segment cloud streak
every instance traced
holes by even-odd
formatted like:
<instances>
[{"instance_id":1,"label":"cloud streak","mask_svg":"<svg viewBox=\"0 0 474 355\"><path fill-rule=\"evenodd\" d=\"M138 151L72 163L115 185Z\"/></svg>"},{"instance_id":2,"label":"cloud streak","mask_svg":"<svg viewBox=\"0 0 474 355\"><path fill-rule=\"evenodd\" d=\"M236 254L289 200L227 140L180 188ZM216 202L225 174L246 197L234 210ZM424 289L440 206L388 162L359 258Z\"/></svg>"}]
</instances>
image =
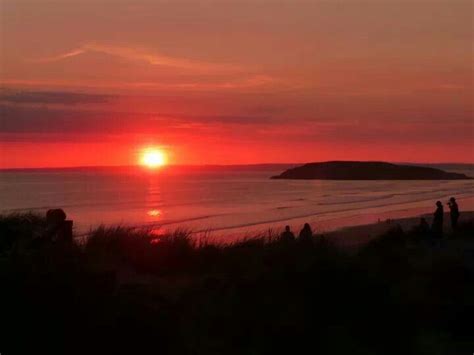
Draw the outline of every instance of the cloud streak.
<instances>
[{"instance_id":1,"label":"cloud streak","mask_svg":"<svg viewBox=\"0 0 474 355\"><path fill-rule=\"evenodd\" d=\"M210 63L184 58L169 56L147 50L121 46L117 46L95 43L87 43L79 47L58 55L37 59L33 61L43 63L56 62L65 60L90 53L100 53L132 61L146 63L150 65L177 68L186 70L201 71L240 71L241 68L232 64Z\"/></svg>"},{"instance_id":2,"label":"cloud streak","mask_svg":"<svg viewBox=\"0 0 474 355\"><path fill-rule=\"evenodd\" d=\"M60 104L65 105L88 104L106 103L115 97L112 95L108 95L90 94L70 92L54 91L17 91L7 90L3 92L0 90L0 102L4 102L18 104Z\"/></svg>"},{"instance_id":3,"label":"cloud streak","mask_svg":"<svg viewBox=\"0 0 474 355\"><path fill-rule=\"evenodd\" d=\"M83 88L105 89L112 90L130 90L141 89L145 90L168 91L206 91L225 90L230 91L235 90L264 89L272 89L277 85L280 90L291 90L297 88L288 84L277 78L271 76L260 74L246 76L219 81L202 81L197 80L191 81L164 82L154 81L135 81L105 82L70 80L23 80L19 79L15 80L0 80L0 85L13 88L20 87L29 87L34 88L38 87L43 89L56 90L59 88L79 90Z\"/></svg>"},{"instance_id":4,"label":"cloud streak","mask_svg":"<svg viewBox=\"0 0 474 355\"><path fill-rule=\"evenodd\" d=\"M247 126L274 123L279 120L267 115L255 115L223 114L205 115L179 114L162 112L134 112L116 111L108 109L102 110L82 110L78 108L71 109L50 107L46 106L32 107L25 105L0 104L0 133L107 133L118 132L125 133L146 131L151 132L160 132L173 129L193 128L206 126L239 125Z\"/></svg>"}]
</instances>

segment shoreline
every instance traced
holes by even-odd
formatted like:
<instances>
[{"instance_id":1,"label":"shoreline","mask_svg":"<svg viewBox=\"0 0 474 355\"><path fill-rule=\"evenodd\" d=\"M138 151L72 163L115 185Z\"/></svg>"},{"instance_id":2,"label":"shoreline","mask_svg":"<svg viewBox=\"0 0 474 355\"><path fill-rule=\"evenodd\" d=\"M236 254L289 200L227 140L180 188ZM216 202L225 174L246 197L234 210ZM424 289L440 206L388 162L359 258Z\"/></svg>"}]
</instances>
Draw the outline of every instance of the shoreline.
<instances>
[{"instance_id":1,"label":"shoreline","mask_svg":"<svg viewBox=\"0 0 474 355\"><path fill-rule=\"evenodd\" d=\"M171 233L178 230L187 230L197 239L204 238L213 243L220 244L226 244L267 235L280 235L286 224L290 226L294 234L297 235L304 223L309 223L316 235L323 235L330 238L339 246L352 248L365 244L373 238L384 233L398 224L405 230L411 229L418 224L421 217L425 217L431 225L434 201L423 200L414 203L400 204L398 209L392 209L395 205L390 205L382 207L364 207L336 212L325 212L316 215L312 214L305 217L297 217L286 220L275 220L246 226L215 228L194 228L183 223L174 223L164 226L157 225L107 224L102 226L113 228L119 226L150 231L158 236ZM460 222L466 219L474 219L474 196L457 197L461 212ZM74 228L74 239L79 242L83 239L87 239L91 232L101 226L91 227L88 231ZM445 227L449 225L449 214L446 212ZM74 219L75 225L80 225L81 221Z\"/></svg>"},{"instance_id":2,"label":"shoreline","mask_svg":"<svg viewBox=\"0 0 474 355\"><path fill-rule=\"evenodd\" d=\"M380 219L379 221L368 223L363 219L359 219L360 223L351 225L344 226L328 230L313 230L317 238L323 236L333 243L337 246L346 249L357 249L365 245L372 240L382 235L394 227L399 226L406 232L418 225L421 218L425 218L430 226L432 221L432 213L420 213L398 218L392 218ZM207 234L204 232L195 232L198 238L202 235L211 241L220 244L225 244L237 242L243 239L249 239L268 234L268 232L279 233L283 231L284 225L280 228L275 228L253 234L249 233L242 235L226 235L228 236ZM461 211L461 215L459 221L460 223L474 219L474 209L467 211ZM444 221L444 229L445 233L451 233L449 212L445 212ZM296 237L299 233L299 229L291 228Z\"/></svg>"},{"instance_id":3,"label":"shoreline","mask_svg":"<svg viewBox=\"0 0 474 355\"><path fill-rule=\"evenodd\" d=\"M375 223L358 225L345 227L337 230L332 231L323 235L340 247L347 248L357 248L362 246L393 228L399 226L405 231L407 231L419 225L420 218L425 218L431 227L432 214L422 214L420 215L395 219L389 219ZM474 219L474 210L461 212L459 223ZM445 212L444 219L444 233L448 234L452 232L451 226L450 225L449 212Z\"/></svg>"},{"instance_id":4,"label":"shoreline","mask_svg":"<svg viewBox=\"0 0 474 355\"><path fill-rule=\"evenodd\" d=\"M428 223L431 224L432 214L434 211L434 201L420 201L419 206L415 207L400 208L393 210L386 210L377 207L367 208L363 208L336 213L331 213L332 217L324 219L324 215L311 215L307 217L298 217L287 220L279 221L271 221L245 227L234 227L215 229L210 228L198 230L192 233L199 235L205 235L211 240L216 242L231 243L241 239L250 238L256 235L261 235L268 234L269 231L279 233L284 229L285 225L289 225L296 235L305 223L309 223L316 234L333 235L338 235L345 234L346 229L356 231L367 229L372 230L372 226L379 226L384 224L388 219L393 223L392 227L398 223L406 227L412 227L418 223L421 217L427 218ZM461 210L461 222L465 218L474 218L474 196L469 196L464 198L458 198ZM157 234L163 234L173 230L172 228L156 228ZM445 226L449 224L449 217L445 219ZM380 235L386 230L382 229Z\"/></svg>"},{"instance_id":5,"label":"shoreline","mask_svg":"<svg viewBox=\"0 0 474 355\"><path fill-rule=\"evenodd\" d=\"M353 248L364 244L373 238L384 233L389 229L399 224L404 230L410 229L418 224L421 217L425 217L430 225L434 208L424 206L422 207L401 208L394 210L385 210L376 207L345 211L334 214L329 218L321 218L322 215L312 215L308 217L299 217L288 220L271 221L247 226L216 228L218 229L206 228L194 229L180 223L174 223L165 226L114 224L104 226L113 228L118 225L137 229L150 230L157 236L172 233L177 230L187 230L198 239L204 238L213 243L220 244L226 244L271 234L280 234L286 225L289 225L296 236L304 223L309 223L316 235L323 235L332 239L338 246ZM458 198L461 209L460 221L474 218L474 196ZM87 237L98 226L87 231L76 232L74 238L79 241ZM449 225L449 213L445 212L445 227ZM357 213L361 211L365 213Z\"/></svg>"},{"instance_id":6,"label":"shoreline","mask_svg":"<svg viewBox=\"0 0 474 355\"><path fill-rule=\"evenodd\" d=\"M313 230L316 237L325 237L336 246L345 249L351 249L356 250L395 227L400 226L404 231L408 231L419 225L420 218L425 218L430 226L432 221L432 213L422 213L396 218L391 218L381 219L375 222L366 223L366 219L358 219L358 223L334 228L327 230L321 230L317 229ZM263 231L247 232L244 234L211 234L214 232L202 231L190 232L197 239L203 238L212 243L224 245L242 241L243 240L256 238L267 235L271 233L278 235L283 231L284 225L280 228L271 228ZM461 211L459 223L474 219L474 210ZM448 234L452 232L450 225L449 212L445 212L444 219L444 232ZM80 244L92 233L90 232L84 234L74 235L74 239ZM174 231L162 229L157 231L152 230L157 236L169 234ZM291 228L296 237L299 233L299 229ZM402 209L401 213L407 211ZM147 227L136 227L139 229Z\"/></svg>"}]
</instances>

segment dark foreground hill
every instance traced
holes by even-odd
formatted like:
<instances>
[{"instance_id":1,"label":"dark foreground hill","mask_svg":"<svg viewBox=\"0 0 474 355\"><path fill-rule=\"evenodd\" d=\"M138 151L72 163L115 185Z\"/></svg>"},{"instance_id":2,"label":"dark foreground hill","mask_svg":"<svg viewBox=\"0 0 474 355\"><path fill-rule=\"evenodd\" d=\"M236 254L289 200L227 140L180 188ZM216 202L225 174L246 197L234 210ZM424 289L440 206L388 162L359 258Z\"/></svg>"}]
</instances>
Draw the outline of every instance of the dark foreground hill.
<instances>
[{"instance_id":1,"label":"dark foreground hill","mask_svg":"<svg viewBox=\"0 0 474 355\"><path fill-rule=\"evenodd\" d=\"M332 180L449 180L472 179L464 174L447 172L439 169L419 166L398 165L382 162L335 161L330 162L314 163L309 163L302 166L289 169L279 175L271 177L274 179L309 179Z\"/></svg>"},{"instance_id":2,"label":"dark foreground hill","mask_svg":"<svg viewBox=\"0 0 474 355\"><path fill-rule=\"evenodd\" d=\"M408 354L470 354L474 348L474 331L471 323L474 318L474 221L462 220L457 231L436 240L423 230L404 231L398 227L375 239L356 253L350 253L333 246L328 238L318 235L307 241L287 241L264 236L228 245L218 246L196 241L183 232L160 236L131 228L98 228L83 245L42 242L38 237L44 232L45 220L33 215L0 216L0 297L2 328L0 335L0 350L5 354L123 354L202 355L347 354L356 355L379 354L391 355Z\"/></svg>"}]
</instances>

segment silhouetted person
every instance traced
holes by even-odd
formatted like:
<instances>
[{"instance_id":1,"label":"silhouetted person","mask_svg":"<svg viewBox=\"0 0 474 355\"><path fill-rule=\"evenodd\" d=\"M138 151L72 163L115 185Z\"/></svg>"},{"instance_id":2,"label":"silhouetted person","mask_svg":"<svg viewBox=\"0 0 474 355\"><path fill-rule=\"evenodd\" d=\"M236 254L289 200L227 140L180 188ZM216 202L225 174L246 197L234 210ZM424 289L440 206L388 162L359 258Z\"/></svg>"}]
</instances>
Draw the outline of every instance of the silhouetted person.
<instances>
[{"instance_id":1,"label":"silhouetted person","mask_svg":"<svg viewBox=\"0 0 474 355\"><path fill-rule=\"evenodd\" d=\"M313 233L311 228L309 224L307 223L305 223L303 228L302 229L299 234L299 239L300 241L305 242L312 241Z\"/></svg>"},{"instance_id":2,"label":"silhouetted person","mask_svg":"<svg viewBox=\"0 0 474 355\"><path fill-rule=\"evenodd\" d=\"M458 205L454 197L451 197L448 203L450 210L451 225L453 230L455 230L457 227L458 220L460 215Z\"/></svg>"},{"instance_id":3,"label":"silhouetted person","mask_svg":"<svg viewBox=\"0 0 474 355\"><path fill-rule=\"evenodd\" d=\"M438 200L436 203L437 208L434 214L434 216L432 226L432 231L435 237L442 237L443 233L443 223L444 211L442 203Z\"/></svg>"},{"instance_id":4,"label":"silhouetted person","mask_svg":"<svg viewBox=\"0 0 474 355\"><path fill-rule=\"evenodd\" d=\"M294 235L292 231L291 233L290 226L287 225L285 228L285 230L281 235L281 240L288 242L296 240Z\"/></svg>"},{"instance_id":5,"label":"silhouetted person","mask_svg":"<svg viewBox=\"0 0 474 355\"><path fill-rule=\"evenodd\" d=\"M66 220L66 216L65 212L61 209L51 209L47 211L46 216L46 222L48 226L54 225L58 225L65 221Z\"/></svg>"},{"instance_id":6,"label":"silhouetted person","mask_svg":"<svg viewBox=\"0 0 474 355\"><path fill-rule=\"evenodd\" d=\"M66 213L61 209L49 209L46 214L46 224L47 224L45 237L49 241L57 242L58 240L63 241L72 241L72 221L66 221Z\"/></svg>"}]
</instances>

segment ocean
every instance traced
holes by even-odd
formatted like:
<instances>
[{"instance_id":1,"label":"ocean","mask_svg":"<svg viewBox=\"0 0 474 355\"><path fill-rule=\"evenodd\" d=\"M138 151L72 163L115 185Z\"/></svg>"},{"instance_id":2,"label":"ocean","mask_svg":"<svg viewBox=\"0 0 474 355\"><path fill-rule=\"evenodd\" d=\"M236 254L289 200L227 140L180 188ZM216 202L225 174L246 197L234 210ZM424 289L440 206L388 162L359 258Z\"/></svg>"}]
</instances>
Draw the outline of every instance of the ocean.
<instances>
[{"instance_id":1,"label":"ocean","mask_svg":"<svg viewBox=\"0 0 474 355\"><path fill-rule=\"evenodd\" d=\"M41 214L51 208L63 208L74 224L77 233L82 234L99 225L116 225L145 226L160 231L184 228L199 232L242 235L271 228L278 229L288 224L298 229L304 221L311 223L316 230L329 230L347 225L370 223L382 219L408 216L433 211L436 200L447 201L452 195L458 199L461 209L474 208L474 180L444 181L315 181L270 180L271 176L281 173L289 165L263 165L258 166L206 167L169 167L161 170L149 171L139 167L18 170L5 170L0 172L0 213L33 211ZM447 171L461 172L474 177L473 165L443 165Z\"/></svg>"}]
</instances>

